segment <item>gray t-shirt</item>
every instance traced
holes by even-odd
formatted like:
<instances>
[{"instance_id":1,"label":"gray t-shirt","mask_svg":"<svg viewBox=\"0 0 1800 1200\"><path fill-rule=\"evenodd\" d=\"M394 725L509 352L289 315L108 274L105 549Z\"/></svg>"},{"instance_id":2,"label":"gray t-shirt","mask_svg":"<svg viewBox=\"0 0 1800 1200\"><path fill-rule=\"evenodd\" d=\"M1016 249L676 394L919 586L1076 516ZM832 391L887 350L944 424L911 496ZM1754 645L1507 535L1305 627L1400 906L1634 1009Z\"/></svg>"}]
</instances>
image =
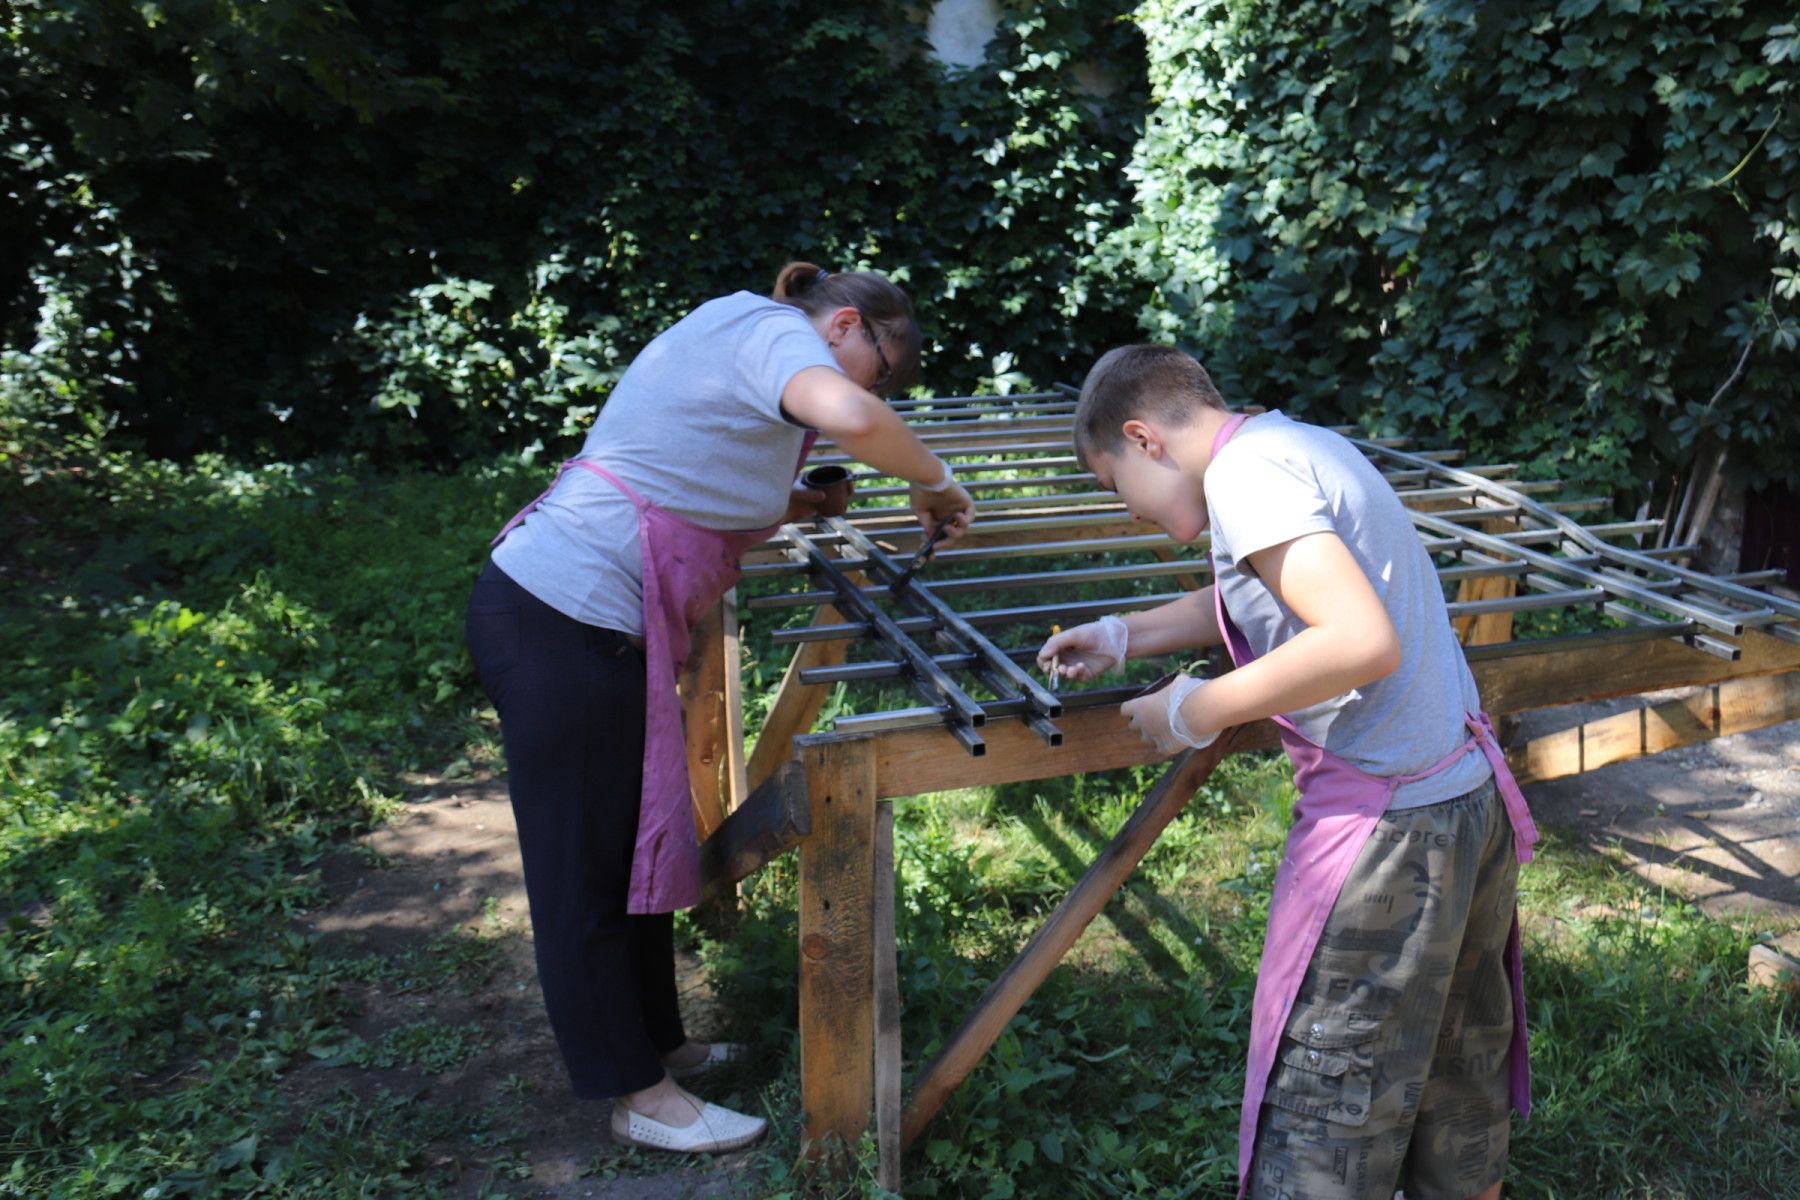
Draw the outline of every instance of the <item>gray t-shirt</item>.
<instances>
[{"instance_id":1,"label":"gray t-shirt","mask_svg":"<svg viewBox=\"0 0 1800 1200\"><path fill-rule=\"evenodd\" d=\"M1381 776L1413 774L1429 768L1456 749L1468 736L1463 714L1479 710L1479 695L1451 625L1435 569L1396 493L1351 441L1329 430L1291 420L1274 410L1248 420L1213 460L1204 477L1217 584L1227 610L1258 657L1291 639L1307 627L1248 567L1250 554L1313 532L1334 532L1350 551L1385 606L1399 637L1402 661L1393 673L1365 687L1287 715L1307 738L1363 770ZM1484 782L1493 772L1477 748L1437 775L1399 787L1390 807L1413 808L1459 796Z\"/></svg>"},{"instance_id":2,"label":"gray t-shirt","mask_svg":"<svg viewBox=\"0 0 1800 1200\"><path fill-rule=\"evenodd\" d=\"M649 343L631 364L596 418L579 456L610 470L647 501L705 527L723 530L759 529L783 517L806 429L786 418L779 405L784 388L799 371L816 365L838 369L828 347L801 310L752 293L741 292L704 303ZM643 633L641 567L636 509L612 483L582 468L570 468L537 509L494 550L492 559L515 581L551 607L579 621L635 634Z\"/></svg>"}]
</instances>

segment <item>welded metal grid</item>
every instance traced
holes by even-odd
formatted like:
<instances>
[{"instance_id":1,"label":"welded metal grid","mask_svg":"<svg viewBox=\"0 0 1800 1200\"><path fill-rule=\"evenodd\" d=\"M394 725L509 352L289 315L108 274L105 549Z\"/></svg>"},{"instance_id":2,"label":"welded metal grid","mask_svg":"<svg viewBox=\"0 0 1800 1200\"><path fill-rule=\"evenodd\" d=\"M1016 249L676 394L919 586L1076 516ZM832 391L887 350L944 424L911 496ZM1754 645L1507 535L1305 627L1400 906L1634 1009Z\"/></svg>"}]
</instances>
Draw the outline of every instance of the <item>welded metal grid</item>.
<instances>
[{"instance_id":1,"label":"welded metal grid","mask_svg":"<svg viewBox=\"0 0 1800 1200\"><path fill-rule=\"evenodd\" d=\"M864 473L848 516L789 526L746 561L746 618L787 620L775 644L851 638L849 662L802 671L803 684L849 684L855 712L836 718L837 731L870 731L942 724L972 755L984 753L981 729L990 719L1022 719L1050 747L1061 743L1054 719L1066 708L1119 703L1140 685L1053 692L1033 673L1032 654L1051 627L1159 605L1209 581L1205 537L1188 547L1139 522L1075 463L1069 435L1074 389L1043 393L896 401L894 405L929 447L950 461L976 501L978 519L965 543L941 552L899 595L889 585L923 539L898 482ZM1735 660L1742 652L1734 639L1753 628L1800 643L1800 605L1756 589L1779 571L1713 577L1679 565L1695 547L1644 545L1661 527L1655 520L1582 524L1578 518L1605 510L1605 500L1564 497L1561 481L1520 479L1517 464L1462 464L1459 450L1411 450L1404 439L1368 439L1342 426L1404 501L1445 587L1452 619L1555 610L1593 609L1608 619L1599 631L1467 647L1469 659L1554 651L1557 647L1676 638L1704 652ZM1515 595L1454 599L1470 580L1513 580ZM841 619L794 626L791 620L830 604ZM810 463L851 461L822 442ZM901 685L914 703L894 703Z\"/></svg>"}]
</instances>

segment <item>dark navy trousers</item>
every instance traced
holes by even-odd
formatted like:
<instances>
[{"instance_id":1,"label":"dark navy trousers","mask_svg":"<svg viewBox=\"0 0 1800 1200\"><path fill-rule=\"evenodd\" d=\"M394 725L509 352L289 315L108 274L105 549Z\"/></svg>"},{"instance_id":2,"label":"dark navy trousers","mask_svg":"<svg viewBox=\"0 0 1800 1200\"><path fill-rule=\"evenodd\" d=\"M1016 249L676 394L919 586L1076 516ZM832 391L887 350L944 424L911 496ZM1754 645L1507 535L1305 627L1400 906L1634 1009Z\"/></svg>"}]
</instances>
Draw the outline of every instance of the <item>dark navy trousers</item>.
<instances>
[{"instance_id":1,"label":"dark navy trousers","mask_svg":"<svg viewBox=\"0 0 1800 1200\"><path fill-rule=\"evenodd\" d=\"M675 990L672 914L629 915L626 904L640 802L645 721L645 667L642 655L625 634L576 621L535 598L490 561L475 585L466 616L466 639L477 673L500 718L513 809L522 856L538 969L546 1010L577 1097L607 1098L652 1086L665 1073L659 1058L686 1042Z\"/></svg>"}]
</instances>

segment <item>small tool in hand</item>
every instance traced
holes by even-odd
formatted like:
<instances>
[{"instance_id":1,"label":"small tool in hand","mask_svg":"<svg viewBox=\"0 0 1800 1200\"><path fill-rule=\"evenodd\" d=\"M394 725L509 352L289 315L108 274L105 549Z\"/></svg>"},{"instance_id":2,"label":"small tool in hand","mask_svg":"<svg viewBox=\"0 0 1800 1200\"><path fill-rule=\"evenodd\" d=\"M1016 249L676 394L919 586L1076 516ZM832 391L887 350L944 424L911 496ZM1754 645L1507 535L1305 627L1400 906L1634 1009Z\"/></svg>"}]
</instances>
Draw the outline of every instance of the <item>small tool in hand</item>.
<instances>
[{"instance_id":1,"label":"small tool in hand","mask_svg":"<svg viewBox=\"0 0 1800 1200\"><path fill-rule=\"evenodd\" d=\"M890 585L890 594L898 595L906 589L915 573L932 555L937 545L950 531L949 522L940 522L934 531Z\"/></svg>"},{"instance_id":2,"label":"small tool in hand","mask_svg":"<svg viewBox=\"0 0 1800 1200\"><path fill-rule=\"evenodd\" d=\"M1057 690L1060 680L1060 655L1053 655L1047 673L1049 677L1049 688L1053 691ZM1053 624L1051 628L1052 637L1060 634L1061 628L1059 624Z\"/></svg>"}]
</instances>

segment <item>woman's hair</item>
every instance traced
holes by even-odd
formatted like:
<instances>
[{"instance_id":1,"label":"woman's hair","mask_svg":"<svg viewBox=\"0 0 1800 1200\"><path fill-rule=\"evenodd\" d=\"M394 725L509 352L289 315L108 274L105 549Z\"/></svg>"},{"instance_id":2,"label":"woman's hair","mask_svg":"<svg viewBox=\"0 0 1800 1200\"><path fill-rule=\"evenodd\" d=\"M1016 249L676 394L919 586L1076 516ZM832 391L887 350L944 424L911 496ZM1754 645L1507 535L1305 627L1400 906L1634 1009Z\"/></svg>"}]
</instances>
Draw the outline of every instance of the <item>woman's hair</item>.
<instances>
[{"instance_id":1,"label":"woman's hair","mask_svg":"<svg viewBox=\"0 0 1800 1200\"><path fill-rule=\"evenodd\" d=\"M1224 410L1226 405L1204 368L1186 352L1162 345L1140 344L1115 348L1102 356L1086 376L1072 421L1073 446L1078 463L1084 470L1092 470L1091 458L1095 453L1117 454L1125 439L1121 428L1126 421L1151 416L1174 426L1185 426L1204 408Z\"/></svg>"},{"instance_id":2,"label":"woman's hair","mask_svg":"<svg viewBox=\"0 0 1800 1200\"><path fill-rule=\"evenodd\" d=\"M812 263L796 261L785 265L778 274L772 293L773 300L798 308L811 317L847 306L858 310L878 339L891 369L891 380L884 390L891 394L903 394L917 380L922 336L911 304L905 293L885 277L875 272L830 273Z\"/></svg>"}]
</instances>

